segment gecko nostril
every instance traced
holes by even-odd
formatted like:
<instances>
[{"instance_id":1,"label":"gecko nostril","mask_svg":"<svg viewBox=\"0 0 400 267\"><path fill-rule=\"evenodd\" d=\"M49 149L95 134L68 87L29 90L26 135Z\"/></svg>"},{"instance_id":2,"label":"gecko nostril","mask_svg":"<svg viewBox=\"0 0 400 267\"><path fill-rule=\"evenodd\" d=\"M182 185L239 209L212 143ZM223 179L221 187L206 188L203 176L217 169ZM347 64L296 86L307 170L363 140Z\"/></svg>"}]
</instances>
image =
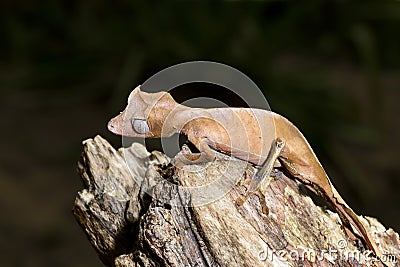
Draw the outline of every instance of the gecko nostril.
<instances>
[{"instance_id":1,"label":"gecko nostril","mask_svg":"<svg viewBox=\"0 0 400 267\"><path fill-rule=\"evenodd\" d=\"M115 128L113 124L109 123L108 125L108 129L110 129L110 130Z\"/></svg>"}]
</instances>

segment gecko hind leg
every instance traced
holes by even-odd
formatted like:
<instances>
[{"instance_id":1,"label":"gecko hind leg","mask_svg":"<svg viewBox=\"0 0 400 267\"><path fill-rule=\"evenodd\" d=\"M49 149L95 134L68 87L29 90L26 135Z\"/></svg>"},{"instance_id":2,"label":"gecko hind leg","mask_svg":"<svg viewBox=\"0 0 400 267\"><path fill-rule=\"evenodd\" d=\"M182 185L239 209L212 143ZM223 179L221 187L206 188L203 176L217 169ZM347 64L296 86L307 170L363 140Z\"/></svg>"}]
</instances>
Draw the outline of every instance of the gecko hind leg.
<instances>
[{"instance_id":1,"label":"gecko hind leg","mask_svg":"<svg viewBox=\"0 0 400 267\"><path fill-rule=\"evenodd\" d=\"M281 152L285 145L285 143L282 139L278 138L272 143L270 151L260 170L256 173L256 180L259 181L257 189L264 195L265 195L267 189L271 181L271 176L272 172L275 162L278 158L280 156Z\"/></svg>"},{"instance_id":2,"label":"gecko hind leg","mask_svg":"<svg viewBox=\"0 0 400 267\"><path fill-rule=\"evenodd\" d=\"M285 146L285 142L281 139L277 137L271 145L271 148L268 155L266 159L263 163L260 168L253 177L251 182L245 194L237 199L236 202L239 206L243 205L246 200L250 194L255 192L257 189L261 194L260 200L263 212L263 213L268 214L268 208L265 201L265 197L266 191L271 181L271 173L273 169L275 162L280 155L282 150Z\"/></svg>"}]
</instances>

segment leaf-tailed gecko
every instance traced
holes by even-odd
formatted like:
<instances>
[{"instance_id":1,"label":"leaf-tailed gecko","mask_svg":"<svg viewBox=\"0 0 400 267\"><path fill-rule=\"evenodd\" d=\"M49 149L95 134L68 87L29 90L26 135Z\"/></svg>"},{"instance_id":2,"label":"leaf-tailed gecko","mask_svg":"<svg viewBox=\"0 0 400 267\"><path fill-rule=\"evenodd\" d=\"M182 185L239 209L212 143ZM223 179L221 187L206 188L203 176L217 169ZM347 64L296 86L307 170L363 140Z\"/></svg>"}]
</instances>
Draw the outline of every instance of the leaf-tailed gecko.
<instances>
[{"instance_id":1,"label":"leaf-tailed gecko","mask_svg":"<svg viewBox=\"0 0 400 267\"><path fill-rule=\"evenodd\" d=\"M176 102L168 92L147 93L140 90L140 85L130 93L126 109L108 123L108 129L115 134L131 137L152 138L168 137L176 133L180 133L186 135L191 143L198 149L200 153L192 153L185 148L175 156L174 161L176 165L190 164L201 162L212 161L215 157L214 149L262 167L255 175L250 187L247 192L258 189L263 195L269 182L269 177L275 162L278 161L289 174L302 183L315 191L333 205L344 224L351 231L362 238L372 252L380 258L384 256L371 235L360 219L344 201L331 183L327 175L307 141L300 131L286 118L273 112L261 109L239 108L213 108L207 109L187 107ZM246 196L237 203L242 204Z\"/></svg>"}]
</instances>

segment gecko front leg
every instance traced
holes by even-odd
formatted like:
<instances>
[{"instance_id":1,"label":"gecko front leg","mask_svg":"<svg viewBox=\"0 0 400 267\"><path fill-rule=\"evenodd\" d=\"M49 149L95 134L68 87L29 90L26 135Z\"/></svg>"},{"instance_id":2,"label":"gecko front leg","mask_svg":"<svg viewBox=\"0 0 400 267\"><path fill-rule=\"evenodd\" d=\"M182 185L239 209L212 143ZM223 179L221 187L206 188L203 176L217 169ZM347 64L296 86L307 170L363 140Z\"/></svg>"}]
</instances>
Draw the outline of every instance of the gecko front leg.
<instances>
[{"instance_id":1,"label":"gecko front leg","mask_svg":"<svg viewBox=\"0 0 400 267\"><path fill-rule=\"evenodd\" d=\"M212 161L216 158L215 154L209 146L206 138L201 139L197 138L191 138L191 136L188 136L189 142L190 140L201 153L192 153L187 145L183 145L181 151L173 158L172 164L178 168L182 168L185 165L204 163Z\"/></svg>"},{"instance_id":2,"label":"gecko front leg","mask_svg":"<svg viewBox=\"0 0 400 267\"><path fill-rule=\"evenodd\" d=\"M266 191L271 181L271 173L275 163L285 145L285 141L277 137L271 145L271 148L267 157L261 167L256 173L253 177L247 190L246 191L245 195L242 196L235 202L239 205L243 205L246 200L250 194L255 192L257 189L261 193L261 197L260 201L262 206L263 213L268 214L268 208L265 202L265 197Z\"/></svg>"}]
</instances>

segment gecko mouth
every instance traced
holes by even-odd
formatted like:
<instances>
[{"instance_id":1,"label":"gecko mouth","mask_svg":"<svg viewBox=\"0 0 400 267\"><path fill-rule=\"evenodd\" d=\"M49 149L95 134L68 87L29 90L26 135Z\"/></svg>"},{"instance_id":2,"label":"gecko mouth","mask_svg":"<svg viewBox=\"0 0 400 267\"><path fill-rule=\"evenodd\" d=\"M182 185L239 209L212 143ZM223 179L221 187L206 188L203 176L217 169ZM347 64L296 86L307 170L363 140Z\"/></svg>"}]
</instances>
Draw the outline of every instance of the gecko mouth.
<instances>
[{"instance_id":1,"label":"gecko mouth","mask_svg":"<svg viewBox=\"0 0 400 267\"><path fill-rule=\"evenodd\" d=\"M110 120L107 125L108 130L111 132L115 134L119 134L117 129L118 127L116 126L114 121L112 120Z\"/></svg>"}]
</instances>

